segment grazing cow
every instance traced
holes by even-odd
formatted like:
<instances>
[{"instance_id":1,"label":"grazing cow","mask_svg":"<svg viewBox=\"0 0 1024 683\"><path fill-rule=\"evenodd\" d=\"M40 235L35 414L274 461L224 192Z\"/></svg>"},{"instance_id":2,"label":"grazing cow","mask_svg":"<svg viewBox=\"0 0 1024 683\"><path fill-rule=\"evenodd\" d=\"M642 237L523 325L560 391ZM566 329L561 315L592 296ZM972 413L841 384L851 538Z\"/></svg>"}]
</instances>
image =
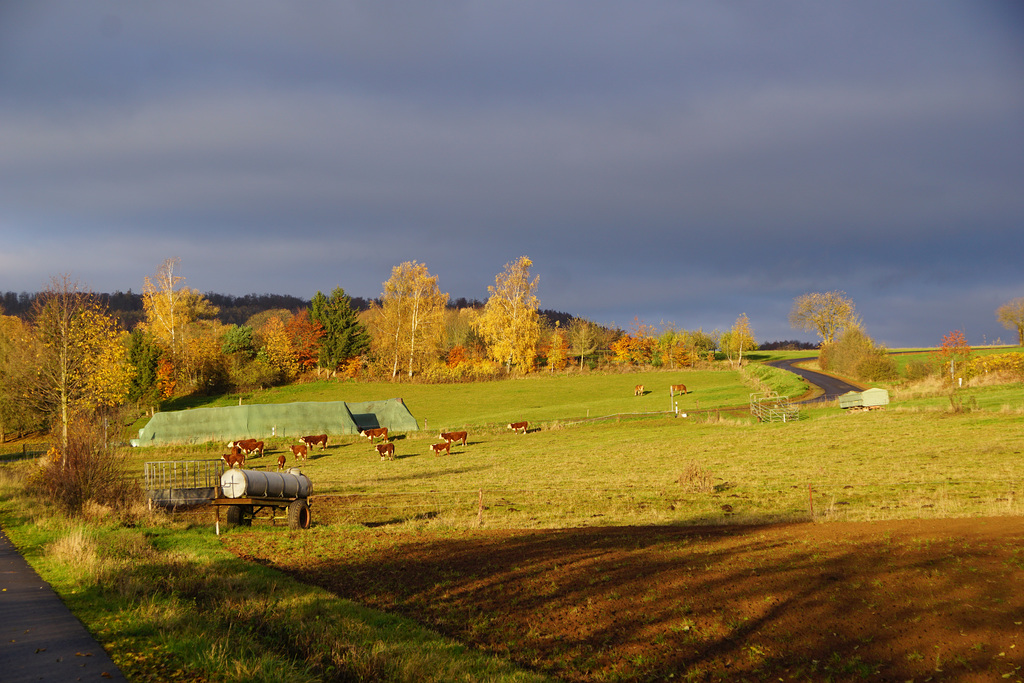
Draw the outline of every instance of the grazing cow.
<instances>
[{"instance_id":1,"label":"grazing cow","mask_svg":"<svg viewBox=\"0 0 1024 683\"><path fill-rule=\"evenodd\" d=\"M528 422L524 421L507 424L508 428L518 433L521 431L523 434L527 433L528 427Z\"/></svg>"},{"instance_id":2,"label":"grazing cow","mask_svg":"<svg viewBox=\"0 0 1024 683\"><path fill-rule=\"evenodd\" d=\"M308 452L306 444L299 444L295 445L291 445L290 447L291 453L292 451L297 461L300 457L303 461L307 459L307 454Z\"/></svg>"},{"instance_id":3,"label":"grazing cow","mask_svg":"<svg viewBox=\"0 0 1024 683\"><path fill-rule=\"evenodd\" d=\"M448 442L457 442L461 441L464 447L467 443L468 435L466 431L459 431L455 432L441 432L438 437Z\"/></svg>"},{"instance_id":4,"label":"grazing cow","mask_svg":"<svg viewBox=\"0 0 1024 683\"><path fill-rule=\"evenodd\" d=\"M240 469L244 468L245 460L245 454L241 451L237 445L232 447L232 452L222 456L229 468L233 468L237 465Z\"/></svg>"},{"instance_id":5,"label":"grazing cow","mask_svg":"<svg viewBox=\"0 0 1024 683\"><path fill-rule=\"evenodd\" d=\"M376 444L375 447L380 456L380 460L394 460L394 444L390 442L385 442L380 444Z\"/></svg>"},{"instance_id":6,"label":"grazing cow","mask_svg":"<svg viewBox=\"0 0 1024 683\"><path fill-rule=\"evenodd\" d=\"M278 471L284 470L286 463L286 457L283 453L278 456Z\"/></svg>"},{"instance_id":7,"label":"grazing cow","mask_svg":"<svg viewBox=\"0 0 1024 683\"><path fill-rule=\"evenodd\" d=\"M264 442L251 438L247 439L239 440L229 443L229 447L239 447L245 454L257 453L261 456L263 455L264 447Z\"/></svg>"},{"instance_id":8,"label":"grazing cow","mask_svg":"<svg viewBox=\"0 0 1024 683\"><path fill-rule=\"evenodd\" d=\"M634 392L634 396L642 396L644 393L644 385L636 385L635 388Z\"/></svg>"},{"instance_id":9,"label":"grazing cow","mask_svg":"<svg viewBox=\"0 0 1024 683\"><path fill-rule=\"evenodd\" d=\"M450 448L451 442L446 441L442 443L432 444L430 447L436 456L440 455L443 450L446 454L450 454Z\"/></svg>"},{"instance_id":10,"label":"grazing cow","mask_svg":"<svg viewBox=\"0 0 1024 683\"><path fill-rule=\"evenodd\" d=\"M360 431L359 434L368 438L372 444L377 437L382 438L384 442L388 441L388 428L382 427L383 428L365 429Z\"/></svg>"},{"instance_id":11,"label":"grazing cow","mask_svg":"<svg viewBox=\"0 0 1024 683\"><path fill-rule=\"evenodd\" d=\"M299 441L306 445L310 450L315 446L319 445L322 451L326 447L328 438L326 434L310 436L304 436L299 439Z\"/></svg>"},{"instance_id":12,"label":"grazing cow","mask_svg":"<svg viewBox=\"0 0 1024 683\"><path fill-rule=\"evenodd\" d=\"M686 394L687 390L686 386L682 384L670 385L670 394L681 393Z\"/></svg>"}]
</instances>

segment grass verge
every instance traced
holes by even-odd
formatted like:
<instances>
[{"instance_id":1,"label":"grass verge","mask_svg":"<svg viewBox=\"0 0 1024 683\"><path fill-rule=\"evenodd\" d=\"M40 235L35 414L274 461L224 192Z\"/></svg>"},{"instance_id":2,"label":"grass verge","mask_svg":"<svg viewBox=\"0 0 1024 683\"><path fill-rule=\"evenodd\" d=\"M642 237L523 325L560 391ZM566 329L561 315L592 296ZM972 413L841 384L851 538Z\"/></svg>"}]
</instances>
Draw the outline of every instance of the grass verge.
<instances>
[{"instance_id":1,"label":"grass verge","mask_svg":"<svg viewBox=\"0 0 1024 683\"><path fill-rule=\"evenodd\" d=\"M297 682L352 680L397 681L542 681L543 676L517 668L496 657L481 654L412 621L360 606L256 563L245 562L223 549L210 527L184 525L141 512L128 525L94 509L93 521L68 519L36 500L26 498L16 472L7 466L0 481L0 512L5 532L107 650L130 681L194 681Z\"/></svg>"}]
</instances>

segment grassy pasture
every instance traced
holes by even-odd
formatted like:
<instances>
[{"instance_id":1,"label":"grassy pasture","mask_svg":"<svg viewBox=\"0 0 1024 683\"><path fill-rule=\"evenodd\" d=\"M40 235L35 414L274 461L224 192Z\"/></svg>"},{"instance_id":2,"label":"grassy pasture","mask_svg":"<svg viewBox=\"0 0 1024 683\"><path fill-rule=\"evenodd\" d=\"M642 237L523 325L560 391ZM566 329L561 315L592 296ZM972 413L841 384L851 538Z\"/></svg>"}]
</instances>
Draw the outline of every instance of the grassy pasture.
<instances>
[{"instance_id":1,"label":"grassy pasture","mask_svg":"<svg viewBox=\"0 0 1024 683\"><path fill-rule=\"evenodd\" d=\"M952 414L947 396L894 403L886 411L847 413L833 406L805 408L801 422L786 424L755 424L744 408L751 389L734 371L630 375L547 377L466 385L368 385L326 382L306 385L319 400L368 400L399 392L427 430L394 435L396 461L382 463L366 439L333 435L327 451L315 451L301 467L315 484L314 519L323 523L510 528L582 526L610 524L702 524L771 522L816 519L859 520L1021 513L1019 447L1024 431L1024 393L1016 386L982 387L963 393L969 411ZM182 447L149 447L129 452L135 468L150 460L218 458L225 449L219 444ZM450 455L435 456L428 451L439 429L469 429L469 445L455 445ZM268 455L248 460L249 467L276 469L276 454L287 450L288 441L268 439ZM677 398L685 417L669 417L667 384L682 381L694 392ZM526 418L534 425L528 435L514 435L503 426L510 420ZM294 391L264 392L262 398L287 401L305 396ZM643 397L631 396L636 383L652 387Z\"/></svg>"},{"instance_id":2,"label":"grassy pasture","mask_svg":"<svg viewBox=\"0 0 1024 683\"><path fill-rule=\"evenodd\" d=\"M681 410L746 405L750 390L733 370L715 371L665 371L623 374L535 375L519 379L443 385L430 385L411 383L364 382L327 380L275 388L246 394L192 399L170 403L163 409L172 410L193 407L213 407L237 405L240 400L246 404L282 403L304 401L338 401L357 402L401 397L420 424L430 430L468 426L506 425L510 422L526 420L532 423L582 419L625 412L669 411L670 407L669 385L685 383L692 393L676 398ZM642 396L634 396L634 386L643 384L646 390ZM144 424L144 419L132 427L136 429Z\"/></svg>"},{"instance_id":3,"label":"grassy pasture","mask_svg":"<svg viewBox=\"0 0 1024 683\"><path fill-rule=\"evenodd\" d=\"M809 520L828 521L1020 515L1024 393L1018 385L965 389L966 411L952 413L948 398L896 400L884 411L850 413L832 406L805 409L799 423L757 424L727 406L745 406L751 389L736 372L700 373L549 377L472 385L434 386L321 382L244 397L244 401L361 400L402 396L427 430L396 435L397 460L381 463L365 438L332 436L330 447L301 466L315 486L313 531L295 532L259 520L250 531L225 533L224 544L255 537L290 550L286 556L297 563L318 561L311 553L318 542L351 554L347 562L379 569L378 556L403 552L402 544L423 536L451 551L479 525L486 531L646 525L689 526ZM0 509L8 533L113 654L131 680L313 681L317 680L520 681L545 679L395 616L366 608L229 554L212 531L212 513L143 518L127 529L95 510L92 524L47 516L21 500L18 481L0 479ZM686 636L740 653L766 652L767 644L751 637L742 612L707 611L689 603L703 588L677 592L670 584L649 587L654 604L681 604L671 618ZM148 460L218 458L222 444L125 450L134 472ZM778 558L762 559L748 534L736 540L756 550L730 549L716 565L738 568L726 585L735 585L754 569L778 568ZM671 565L718 557L719 547L699 536L656 546L655 551L681 553ZM800 680L846 680L834 672L859 662L856 647L840 662L808 654ZM595 586L594 605L612 602L624 588L616 577L628 568L616 561L582 583ZM426 452L440 428L469 428L469 443L440 458ZM815 556L793 582L801 589L821 572L818 556L828 557L828 540L811 546L796 542L793 558ZM668 384L682 382L695 392L679 398L685 419L651 413L668 410ZM288 442L271 440L268 454L249 463L270 468ZM525 418L539 427L526 435L510 434L503 424ZM590 680L646 680L623 669ZM658 670L664 661L630 659L636 670ZM532 572L532 565L520 558L508 571ZM445 572L444 553L436 561L446 582L461 579ZM586 421L590 417L636 412L638 416ZM472 613L486 631L488 614L476 608ZM633 385L640 383L651 393L633 398ZM586 675L594 651L583 658L579 671ZM237 395L210 403L235 406ZM549 575L546 564L537 570L538 581ZM894 577L883 575L877 585L888 586ZM442 582L423 590L448 590ZM905 573L921 574L915 563ZM382 592L385 611L391 594Z\"/></svg>"}]
</instances>

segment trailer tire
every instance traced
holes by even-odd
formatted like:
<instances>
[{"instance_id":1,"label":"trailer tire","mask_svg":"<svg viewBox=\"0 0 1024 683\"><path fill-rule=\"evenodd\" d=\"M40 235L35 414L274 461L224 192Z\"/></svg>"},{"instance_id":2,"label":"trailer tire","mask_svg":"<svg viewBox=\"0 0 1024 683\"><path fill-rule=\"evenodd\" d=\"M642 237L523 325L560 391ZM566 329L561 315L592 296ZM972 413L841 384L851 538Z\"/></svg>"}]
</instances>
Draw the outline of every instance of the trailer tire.
<instances>
[{"instance_id":1,"label":"trailer tire","mask_svg":"<svg viewBox=\"0 0 1024 683\"><path fill-rule=\"evenodd\" d=\"M227 522L228 526L251 526L252 522L251 512L246 514L250 506L236 505L230 505L227 509Z\"/></svg>"},{"instance_id":2,"label":"trailer tire","mask_svg":"<svg viewBox=\"0 0 1024 683\"><path fill-rule=\"evenodd\" d=\"M287 515L289 528L295 530L308 529L311 522L311 516L308 504L304 499L297 499L288 505Z\"/></svg>"}]
</instances>

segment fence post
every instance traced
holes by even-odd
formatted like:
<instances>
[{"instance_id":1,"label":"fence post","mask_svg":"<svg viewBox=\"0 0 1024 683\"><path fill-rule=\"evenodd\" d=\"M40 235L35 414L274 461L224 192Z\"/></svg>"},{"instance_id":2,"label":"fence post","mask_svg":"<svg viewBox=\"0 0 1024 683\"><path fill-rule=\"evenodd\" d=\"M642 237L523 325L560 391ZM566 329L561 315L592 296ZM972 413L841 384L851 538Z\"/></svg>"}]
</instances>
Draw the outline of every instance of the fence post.
<instances>
[{"instance_id":1,"label":"fence post","mask_svg":"<svg viewBox=\"0 0 1024 683\"><path fill-rule=\"evenodd\" d=\"M483 488L479 489L478 508L478 527L482 526L483 504L483 493L482 489Z\"/></svg>"},{"instance_id":2,"label":"fence post","mask_svg":"<svg viewBox=\"0 0 1024 683\"><path fill-rule=\"evenodd\" d=\"M813 508L813 491L812 484L808 483L809 500L810 512L810 516L813 522L814 515Z\"/></svg>"}]
</instances>

